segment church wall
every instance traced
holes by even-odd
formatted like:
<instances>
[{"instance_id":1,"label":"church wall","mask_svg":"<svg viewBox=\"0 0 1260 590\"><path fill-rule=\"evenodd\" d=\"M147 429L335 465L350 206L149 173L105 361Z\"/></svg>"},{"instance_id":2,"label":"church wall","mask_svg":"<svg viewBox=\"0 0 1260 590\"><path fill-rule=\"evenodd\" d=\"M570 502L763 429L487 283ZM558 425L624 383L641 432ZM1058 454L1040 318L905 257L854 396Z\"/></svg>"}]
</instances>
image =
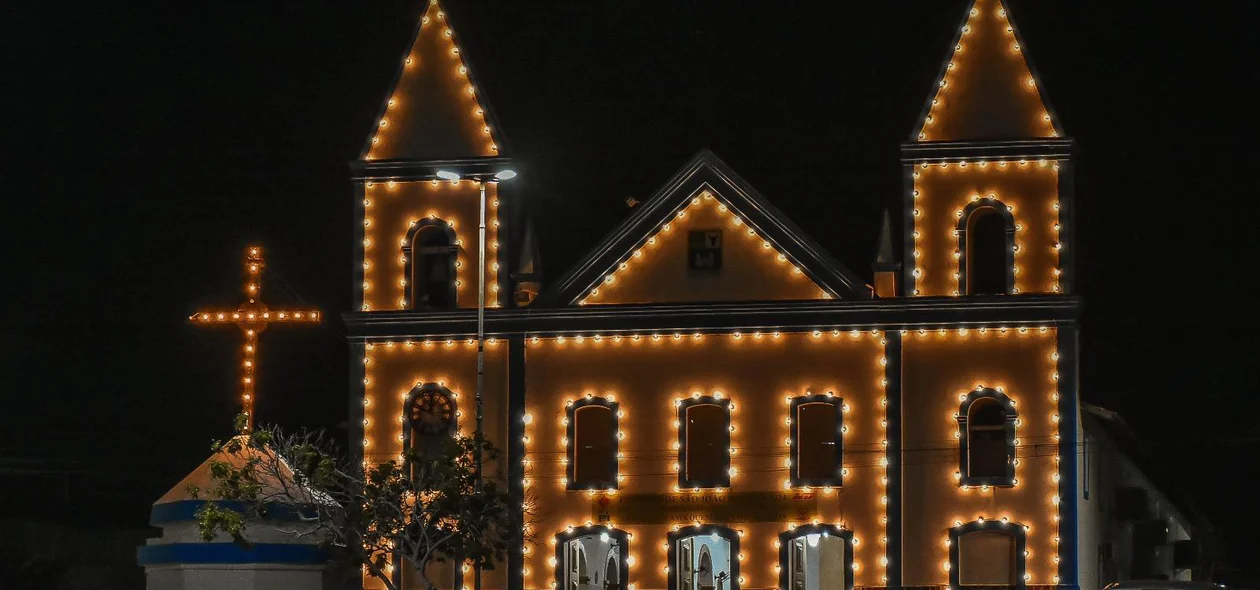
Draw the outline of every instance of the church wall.
<instances>
[{"instance_id":1,"label":"church wall","mask_svg":"<svg viewBox=\"0 0 1260 590\"><path fill-rule=\"evenodd\" d=\"M682 215L663 225L655 236L600 285L596 293L586 295L581 302L585 305L604 304L770 300L824 299L824 292L798 269L790 260L752 230L721 199L706 192L693 198L692 204L683 210ZM690 269L689 231L714 230L721 232L720 269Z\"/></svg>"},{"instance_id":2,"label":"church wall","mask_svg":"<svg viewBox=\"0 0 1260 590\"><path fill-rule=\"evenodd\" d=\"M768 522L732 522L727 525L740 533L742 588L766 588L778 585L778 533L814 519L851 529L860 542L855 551L857 585L880 585L882 574L884 498L884 376L882 336L870 333L830 332L776 335L770 332L758 335L674 335L530 339L527 344L526 493L537 504L531 529L534 539L525 558L524 588L550 588L553 581L554 536L569 526L600 524L602 492L565 491L566 402L586 396L614 396L622 411L619 471L624 477L611 502L652 495L638 510L609 511L613 525L632 534L629 581L637 589L666 588L666 539L672 525L689 525L706 517L713 508L692 509L682 502L693 501L739 504L735 513L765 511L758 503L776 502L777 515ZM831 392L848 404L843 464L848 470L842 488L789 489L788 459L788 397ZM731 466L736 469L728 492L677 490L675 401L694 394L726 397L734 403ZM767 499L777 492L798 498L786 501Z\"/></svg>"},{"instance_id":3,"label":"church wall","mask_svg":"<svg viewBox=\"0 0 1260 590\"><path fill-rule=\"evenodd\" d=\"M966 286L961 282L959 259L968 253L959 247L958 224L964 209L977 199L993 198L1010 207L1015 224L1014 283L1015 293L1059 293L1059 252L1056 248L1060 238L1059 193L1059 164L1053 161L1013 161L989 162L916 164L912 166L913 192L914 251L907 258L907 264L913 264L914 295L943 296L966 294Z\"/></svg>"},{"instance_id":4,"label":"church wall","mask_svg":"<svg viewBox=\"0 0 1260 590\"><path fill-rule=\"evenodd\" d=\"M903 338L903 519L904 585L911 586L948 584L949 529L959 523L1006 518L1015 523L1027 525L1027 571L1030 584L1054 584L1057 580L1058 457L1057 392L1057 349L1055 329L1030 328L1023 332L1014 328L1006 330L908 331ZM956 479L960 469L957 415L961 396L979 386L999 388L1017 404L1015 486L1003 488L961 487Z\"/></svg>"},{"instance_id":5,"label":"church wall","mask_svg":"<svg viewBox=\"0 0 1260 590\"><path fill-rule=\"evenodd\" d=\"M405 399L417 385L434 382L442 385L456 395L457 429L467 437L475 433L476 340L428 341L369 344L366 348L366 403L364 409L364 461L379 463L398 458L403 449ZM507 341L495 339L487 341L485 362L484 425L487 439L503 452L500 466L507 466ZM497 568L482 575L485 587L489 589L505 588L504 567L500 563ZM438 564L430 574L443 590L451 588L451 564ZM365 590L381 587L375 579L365 577ZM487 468L487 474L493 477L498 469L492 466ZM464 574L465 584L470 586L472 572Z\"/></svg>"},{"instance_id":6,"label":"church wall","mask_svg":"<svg viewBox=\"0 0 1260 590\"><path fill-rule=\"evenodd\" d=\"M472 181L426 181L392 182L369 182L365 184L363 260L363 299L365 311L383 311L405 309L404 298L410 291L405 282L409 261L404 256L403 247L412 224L430 217L443 220L452 226L458 243L456 300L460 308L475 308L477 304L477 281L479 185ZM486 299L488 307L497 307L502 300L498 291L499 205L497 186L491 183L487 188L487 202Z\"/></svg>"}]
</instances>

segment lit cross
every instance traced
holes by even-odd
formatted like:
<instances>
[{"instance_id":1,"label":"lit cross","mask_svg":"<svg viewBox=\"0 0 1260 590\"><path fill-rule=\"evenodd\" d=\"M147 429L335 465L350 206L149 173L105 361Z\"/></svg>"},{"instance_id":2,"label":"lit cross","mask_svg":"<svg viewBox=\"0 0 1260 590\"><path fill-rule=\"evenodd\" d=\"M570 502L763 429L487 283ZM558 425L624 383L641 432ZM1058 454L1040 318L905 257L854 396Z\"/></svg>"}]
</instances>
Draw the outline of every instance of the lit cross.
<instances>
[{"instance_id":1,"label":"lit cross","mask_svg":"<svg viewBox=\"0 0 1260 590\"><path fill-rule=\"evenodd\" d=\"M200 311L189 317L194 324L235 324L243 331L245 338L241 371L242 401L243 411L246 418L245 433L251 432L254 421L253 410L258 335L271 323L313 323L319 321L319 310L271 310L260 301L262 271L265 265L259 246L249 246L246 252L246 277L245 292L247 301L233 311L210 310Z\"/></svg>"}]
</instances>

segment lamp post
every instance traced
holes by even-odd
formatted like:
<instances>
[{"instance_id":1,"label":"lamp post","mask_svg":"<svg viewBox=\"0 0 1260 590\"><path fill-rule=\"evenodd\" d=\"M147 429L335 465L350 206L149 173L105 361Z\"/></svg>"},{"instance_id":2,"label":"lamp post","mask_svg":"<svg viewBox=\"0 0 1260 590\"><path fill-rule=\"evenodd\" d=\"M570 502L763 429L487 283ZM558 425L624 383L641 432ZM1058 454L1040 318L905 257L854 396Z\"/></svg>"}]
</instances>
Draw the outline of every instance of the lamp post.
<instances>
[{"instance_id":1,"label":"lamp post","mask_svg":"<svg viewBox=\"0 0 1260 590\"><path fill-rule=\"evenodd\" d=\"M482 470L482 447L484 439L483 420L484 366L484 353L485 337L484 318L486 302L485 297L486 238L487 184L493 182L497 183L515 178L517 174L513 169L504 169L487 176L478 176L474 179L479 183L478 266L477 343L475 402L474 466L475 472L475 493L480 494L484 488L484 480ZM462 177L454 171L439 170L435 174L439 178L456 182ZM481 564L479 559L474 567L474 590L481 590Z\"/></svg>"}]
</instances>

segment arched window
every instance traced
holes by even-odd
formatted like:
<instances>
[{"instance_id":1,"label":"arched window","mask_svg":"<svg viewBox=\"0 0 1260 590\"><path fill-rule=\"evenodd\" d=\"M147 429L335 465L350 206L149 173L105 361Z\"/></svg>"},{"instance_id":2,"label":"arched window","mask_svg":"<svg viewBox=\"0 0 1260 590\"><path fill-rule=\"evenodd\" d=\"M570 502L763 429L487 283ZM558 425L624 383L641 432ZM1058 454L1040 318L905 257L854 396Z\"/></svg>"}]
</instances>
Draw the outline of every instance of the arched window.
<instances>
[{"instance_id":1,"label":"arched window","mask_svg":"<svg viewBox=\"0 0 1260 590\"><path fill-rule=\"evenodd\" d=\"M457 404L458 395L438 383L423 383L414 387L405 399L403 437L405 447L411 449L418 460L409 463L410 475L418 486L431 484L426 475L426 466L443 457L444 447L448 445L457 431L460 414ZM424 577L442 587L458 588L462 586L463 573L456 560L429 564ZM398 568L404 587L422 587L421 576L414 569L402 566L401 558L396 558L394 564Z\"/></svg>"},{"instance_id":2,"label":"arched window","mask_svg":"<svg viewBox=\"0 0 1260 590\"><path fill-rule=\"evenodd\" d=\"M695 525L681 528L670 533L667 538L668 556L668 590L739 590L739 538L736 532L723 526L707 525Z\"/></svg>"},{"instance_id":3,"label":"arched window","mask_svg":"<svg viewBox=\"0 0 1260 590\"><path fill-rule=\"evenodd\" d=\"M433 456L442 451L442 446L456 432L459 413L456 404L456 396L451 391L436 383L425 383L415 387L407 398L405 415L408 428L405 434L411 448L422 456Z\"/></svg>"},{"instance_id":4,"label":"arched window","mask_svg":"<svg viewBox=\"0 0 1260 590\"><path fill-rule=\"evenodd\" d=\"M447 222L433 218L424 218L411 227L406 238L403 253L408 262L406 266L406 296L409 309L451 309L457 307L456 268L458 252L455 235Z\"/></svg>"},{"instance_id":5,"label":"arched window","mask_svg":"<svg viewBox=\"0 0 1260 590\"><path fill-rule=\"evenodd\" d=\"M842 486L843 434L843 400L834 396L818 394L794 397L790 404L790 455L791 461L790 478L792 486Z\"/></svg>"},{"instance_id":6,"label":"arched window","mask_svg":"<svg viewBox=\"0 0 1260 590\"><path fill-rule=\"evenodd\" d=\"M779 534L779 588L790 590L815 590L819 589L850 590L854 589L852 532L832 525L821 524L801 526Z\"/></svg>"},{"instance_id":7,"label":"arched window","mask_svg":"<svg viewBox=\"0 0 1260 590\"><path fill-rule=\"evenodd\" d=\"M1018 417L1012 402L1004 393L984 387L974 390L965 396L957 415L960 445L960 485L969 485L1014 486L1015 440L1015 424Z\"/></svg>"},{"instance_id":8,"label":"arched window","mask_svg":"<svg viewBox=\"0 0 1260 590\"><path fill-rule=\"evenodd\" d=\"M557 590L625 590L629 571L629 558L630 554L629 537L625 531L600 525L573 528L556 535L555 573Z\"/></svg>"},{"instance_id":9,"label":"arched window","mask_svg":"<svg viewBox=\"0 0 1260 590\"><path fill-rule=\"evenodd\" d=\"M569 442L567 450L568 465L567 470L568 490L613 489L617 488L619 433L618 420L619 408L618 403L599 397L590 397L571 402L566 409L567 426L566 437Z\"/></svg>"},{"instance_id":10,"label":"arched window","mask_svg":"<svg viewBox=\"0 0 1260 590\"><path fill-rule=\"evenodd\" d=\"M1026 530L1022 525L1000 520L982 519L968 523L958 523L949 530L950 550L950 587L957 588L967 586L997 586L1024 588L1027 582L1025 549L1026 545Z\"/></svg>"},{"instance_id":11,"label":"arched window","mask_svg":"<svg viewBox=\"0 0 1260 590\"><path fill-rule=\"evenodd\" d=\"M730 400L707 396L683 399L678 408L679 436L679 486L685 488L705 488L730 487Z\"/></svg>"},{"instance_id":12,"label":"arched window","mask_svg":"<svg viewBox=\"0 0 1260 590\"><path fill-rule=\"evenodd\" d=\"M1008 207L996 199L982 198L970 203L964 210L957 229L959 241L959 274L960 292L970 295L1011 294L1014 289L1014 243L1015 223Z\"/></svg>"}]
</instances>

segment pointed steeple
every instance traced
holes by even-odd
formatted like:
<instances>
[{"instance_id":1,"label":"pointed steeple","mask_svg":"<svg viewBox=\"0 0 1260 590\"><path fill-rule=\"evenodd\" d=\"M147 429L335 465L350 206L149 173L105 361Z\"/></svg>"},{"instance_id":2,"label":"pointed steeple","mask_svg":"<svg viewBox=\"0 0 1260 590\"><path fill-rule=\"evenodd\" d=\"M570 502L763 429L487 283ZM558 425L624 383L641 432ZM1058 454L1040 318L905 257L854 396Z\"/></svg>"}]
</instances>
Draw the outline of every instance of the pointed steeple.
<instances>
[{"instance_id":1,"label":"pointed steeple","mask_svg":"<svg viewBox=\"0 0 1260 590\"><path fill-rule=\"evenodd\" d=\"M1027 49L1016 29L1005 0L973 0L963 18L952 46L910 139L917 142L1049 138L1062 136L1063 132L1053 111L1041 91L1041 83L1027 56Z\"/></svg>"},{"instance_id":2,"label":"pointed steeple","mask_svg":"<svg viewBox=\"0 0 1260 590\"><path fill-rule=\"evenodd\" d=\"M891 219L889 210L886 208L883 213L881 229L879 234L877 255L874 264L877 270L882 266L887 265L895 265L896 261L894 255L891 231Z\"/></svg>"},{"instance_id":3,"label":"pointed steeple","mask_svg":"<svg viewBox=\"0 0 1260 590\"><path fill-rule=\"evenodd\" d=\"M450 17L435 0L430 0L408 51L401 57L395 84L387 96L361 155L363 160L433 160L499 156L501 146L485 99L480 95L471 70L459 46Z\"/></svg>"},{"instance_id":4,"label":"pointed steeple","mask_svg":"<svg viewBox=\"0 0 1260 590\"><path fill-rule=\"evenodd\" d=\"M875 294L879 297L895 297L897 293L897 282L901 267L894 254L890 212L885 208L883 215L879 237L876 258L872 265Z\"/></svg>"},{"instance_id":5,"label":"pointed steeple","mask_svg":"<svg viewBox=\"0 0 1260 590\"><path fill-rule=\"evenodd\" d=\"M535 233L535 226L532 216L526 216L524 223L524 229L520 244L520 254L514 277L515 283L515 300L517 306L522 307L529 305L537 296L541 290L542 272L541 261Z\"/></svg>"}]
</instances>

